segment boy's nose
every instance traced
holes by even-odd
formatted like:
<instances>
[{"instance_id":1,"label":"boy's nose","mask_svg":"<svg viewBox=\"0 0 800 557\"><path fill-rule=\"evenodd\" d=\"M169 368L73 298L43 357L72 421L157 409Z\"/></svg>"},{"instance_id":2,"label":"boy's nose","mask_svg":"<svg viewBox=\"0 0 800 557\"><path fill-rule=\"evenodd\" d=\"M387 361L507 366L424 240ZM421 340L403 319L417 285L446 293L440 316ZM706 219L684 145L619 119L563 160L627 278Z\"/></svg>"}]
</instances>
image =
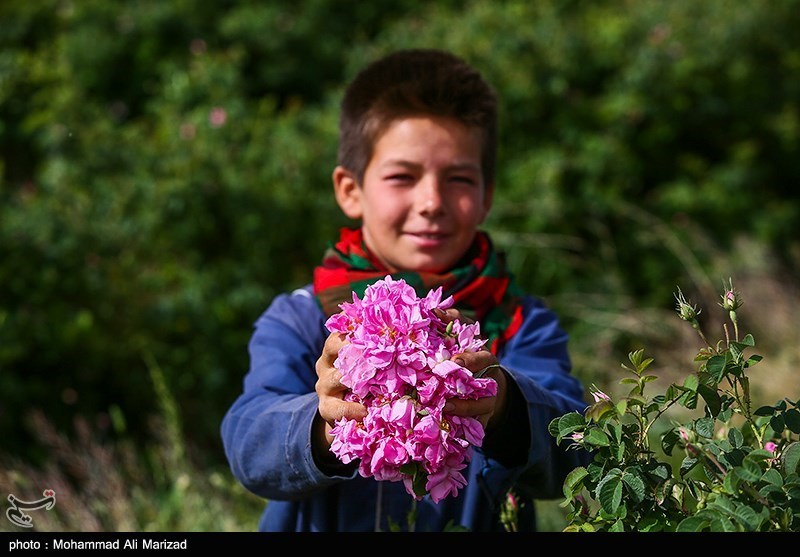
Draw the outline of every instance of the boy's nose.
<instances>
[{"instance_id":1,"label":"boy's nose","mask_svg":"<svg viewBox=\"0 0 800 557\"><path fill-rule=\"evenodd\" d=\"M437 178L426 178L418 183L418 205L421 214L428 215L440 214L443 210L443 198L441 190L442 186Z\"/></svg>"}]
</instances>

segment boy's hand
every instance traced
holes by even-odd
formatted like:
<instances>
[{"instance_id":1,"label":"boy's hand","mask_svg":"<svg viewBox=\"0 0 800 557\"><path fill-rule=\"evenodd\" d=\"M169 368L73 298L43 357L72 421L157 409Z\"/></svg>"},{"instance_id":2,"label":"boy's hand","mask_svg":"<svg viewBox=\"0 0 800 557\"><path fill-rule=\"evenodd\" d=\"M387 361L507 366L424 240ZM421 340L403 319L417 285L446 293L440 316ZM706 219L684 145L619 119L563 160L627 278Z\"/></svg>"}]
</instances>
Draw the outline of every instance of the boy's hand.
<instances>
[{"instance_id":1,"label":"boy's hand","mask_svg":"<svg viewBox=\"0 0 800 557\"><path fill-rule=\"evenodd\" d=\"M451 360L477 374L486 370L482 377L492 378L497 384L497 394L492 397L487 397L475 400L471 399L449 399L445 406L445 411L454 415L476 417L486 430L490 430L501 421L506 408L507 378L506 373L499 364L497 358L487 350L476 351L454 355ZM475 321L462 315L460 311L451 308L447 310L435 310L445 323L456 320L468 324Z\"/></svg>"},{"instance_id":2,"label":"boy's hand","mask_svg":"<svg viewBox=\"0 0 800 557\"><path fill-rule=\"evenodd\" d=\"M465 399L453 398L448 400L444 408L445 412L459 416L468 416L475 417L483 426L486 431L491 430L495 424L500 422L504 414L506 401L507 381L506 373L498 363L496 357L486 350L476 352L459 354L452 357L451 360L477 374L488 367L489 368L481 377L493 379L497 384L497 395L478 399Z\"/></svg>"},{"instance_id":3,"label":"boy's hand","mask_svg":"<svg viewBox=\"0 0 800 557\"><path fill-rule=\"evenodd\" d=\"M339 419L343 418L360 420L367 416L367 409L359 403L345 401L344 397L349 389L340 382L341 374L334 366L339 350L346 342L344 334L332 333L327 338L321 355L316 364L316 370L318 378L315 387L316 392L319 399L318 411L324 425L324 433L326 442L329 447L334 438L328 433Z\"/></svg>"}]
</instances>

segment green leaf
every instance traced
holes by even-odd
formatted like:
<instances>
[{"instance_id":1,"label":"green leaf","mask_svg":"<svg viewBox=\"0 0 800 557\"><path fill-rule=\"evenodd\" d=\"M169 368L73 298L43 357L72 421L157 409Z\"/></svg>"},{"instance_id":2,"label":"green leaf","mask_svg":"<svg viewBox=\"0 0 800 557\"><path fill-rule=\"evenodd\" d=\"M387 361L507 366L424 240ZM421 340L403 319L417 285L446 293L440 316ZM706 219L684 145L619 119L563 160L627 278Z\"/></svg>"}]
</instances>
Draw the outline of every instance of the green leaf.
<instances>
[{"instance_id":1,"label":"green leaf","mask_svg":"<svg viewBox=\"0 0 800 557\"><path fill-rule=\"evenodd\" d=\"M726 358L723 356L717 355L710 358L706 364L706 369L711 376L715 379L716 383L720 382L724 376L727 362Z\"/></svg>"},{"instance_id":2,"label":"green leaf","mask_svg":"<svg viewBox=\"0 0 800 557\"><path fill-rule=\"evenodd\" d=\"M621 473L619 469L614 469L605 476L598 485L597 490L598 499L603 510L611 514L615 514L619 508L622 498L622 492L623 488L620 476Z\"/></svg>"},{"instance_id":3,"label":"green leaf","mask_svg":"<svg viewBox=\"0 0 800 557\"><path fill-rule=\"evenodd\" d=\"M721 399L717 390L703 384L699 384L697 390L697 391L706 403L712 416L716 416L720 413L721 407Z\"/></svg>"},{"instance_id":4,"label":"green leaf","mask_svg":"<svg viewBox=\"0 0 800 557\"><path fill-rule=\"evenodd\" d=\"M754 413L755 415L760 416L771 416L775 413L775 408L772 406L760 406Z\"/></svg>"},{"instance_id":5,"label":"green leaf","mask_svg":"<svg viewBox=\"0 0 800 557\"><path fill-rule=\"evenodd\" d=\"M749 368L755 365L759 362L764 358L760 355L751 355L753 356L749 357L745 364L745 367Z\"/></svg>"},{"instance_id":6,"label":"green leaf","mask_svg":"<svg viewBox=\"0 0 800 557\"><path fill-rule=\"evenodd\" d=\"M772 484L769 484L764 486L759 490L759 494L763 497L769 499L773 499L773 501L780 501L782 504L785 500L785 498L782 488ZM778 472L772 469L769 471L773 471Z\"/></svg>"},{"instance_id":7,"label":"green leaf","mask_svg":"<svg viewBox=\"0 0 800 557\"><path fill-rule=\"evenodd\" d=\"M637 531L642 532L653 532L662 531L662 527L660 517L644 517L637 525Z\"/></svg>"},{"instance_id":8,"label":"green leaf","mask_svg":"<svg viewBox=\"0 0 800 557\"><path fill-rule=\"evenodd\" d=\"M778 487L782 487L783 483L783 479L780 473L774 468L771 468L766 471L762 477L762 480L768 483Z\"/></svg>"},{"instance_id":9,"label":"green leaf","mask_svg":"<svg viewBox=\"0 0 800 557\"><path fill-rule=\"evenodd\" d=\"M734 361L738 361L742 355L742 350L740 345L734 342L729 345L729 350L732 357Z\"/></svg>"},{"instance_id":10,"label":"green leaf","mask_svg":"<svg viewBox=\"0 0 800 557\"><path fill-rule=\"evenodd\" d=\"M656 465L648 467L647 473L650 477L654 478L658 481L666 481L671 475L671 468L668 464L659 462Z\"/></svg>"},{"instance_id":11,"label":"green leaf","mask_svg":"<svg viewBox=\"0 0 800 557\"><path fill-rule=\"evenodd\" d=\"M800 500L800 486L794 486L790 487L786 487L785 489L788 496L796 500Z\"/></svg>"},{"instance_id":12,"label":"green leaf","mask_svg":"<svg viewBox=\"0 0 800 557\"><path fill-rule=\"evenodd\" d=\"M680 397L679 402L685 407L689 409L695 409L697 405L698 395L696 391L688 391Z\"/></svg>"},{"instance_id":13,"label":"green leaf","mask_svg":"<svg viewBox=\"0 0 800 557\"><path fill-rule=\"evenodd\" d=\"M624 457L625 453L625 443L615 443L612 448L617 461L622 461Z\"/></svg>"},{"instance_id":14,"label":"green leaf","mask_svg":"<svg viewBox=\"0 0 800 557\"><path fill-rule=\"evenodd\" d=\"M725 457L725 461L729 463L732 466L737 466L741 464L747 454L744 449L740 448L735 448L724 455Z\"/></svg>"},{"instance_id":15,"label":"green leaf","mask_svg":"<svg viewBox=\"0 0 800 557\"><path fill-rule=\"evenodd\" d=\"M586 426L586 421L583 415L577 412L571 412L564 415L557 420L557 433L558 437L562 438Z\"/></svg>"},{"instance_id":16,"label":"green leaf","mask_svg":"<svg viewBox=\"0 0 800 557\"><path fill-rule=\"evenodd\" d=\"M690 375L685 378L683 385L684 388L691 391L696 391L699 381L696 375Z\"/></svg>"},{"instance_id":17,"label":"green leaf","mask_svg":"<svg viewBox=\"0 0 800 557\"><path fill-rule=\"evenodd\" d=\"M748 531L754 532L758 530L763 520L753 509L745 505L741 505L736 510L734 517Z\"/></svg>"},{"instance_id":18,"label":"green leaf","mask_svg":"<svg viewBox=\"0 0 800 557\"><path fill-rule=\"evenodd\" d=\"M763 472L755 461L745 459L741 466L734 467L733 471L740 479L746 482L751 483L757 482L762 476Z\"/></svg>"},{"instance_id":19,"label":"green leaf","mask_svg":"<svg viewBox=\"0 0 800 557\"><path fill-rule=\"evenodd\" d=\"M710 520L701 514L696 514L696 515L685 518L678 525L676 531L679 532L700 532L709 527L710 525Z\"/></svg>"},{"instance_id":20,"label":"green leaf","mask_svg":"<svg viewBox=\"0 0 800 557\"><path fill-rule=\"evenodd\" d=\"M785 476L789 476L791 474L796 474L800 473L800 469L798 469L798 463L800 463L800 442L793 442L784 448L781 458L781 465Z\"/></svg>"},{"instance_id":21,"label":"green leaf","mask_svg":"<svg viewBox=\"0 0 800 557\"><path fill-rule=\"evenodd\" d=\"M683 390L680 386L673 384L666 389L665 395L665 399L671 400L675 400Z\"/></svg>"},{"instance_id":22,"label":"green leaf","mask_svg":"<svg viewBox=\"0 0 800 557\"><path fill-rule=\"evenodd\" d=\"M784 418L782 414L776 414L769 420L770 426L776 432L781 432L784 430L785 424Z\"/></svg>"},{"instance_id":23,"label":"green leaf","mask_svg":"<svg viewBox=\"0 0 800 557\"><path fill-rule=\"evenodd\" d=\"M720 511L728 515L733 516L735 509L735 507L732 501L726 497L719 497L711 502L708 507Z\"/></svg>"},{"instance_id":24,"label":"green leaf","mask_svg":"<svg viewBox=\"0 0 800 557\"><path fill-rule=\"evenodd\" d=\"M699 462L698 458L687 457L681 462L680 471L681 476L684 476L696 466Z\"/></svg>"},{"instance_id":25,"label":"green leaf","mask_svg":"<svg viewBox=\"0 0 800 557\"><path fill-rule=\"evenodd\" d=\"M664 434L661 439L661 445L662 449L667 456L671 456L672 452L680 437L677 428L673 428Z\"/></svg>"},{"instance_id":26,"label":"green leaf","mask_svg":"<svg viewBox=\"0 0 800 557\"><path fill-rule=\"evenodd\" d=\"M738 487L741 483L741 479L734 473L729 473L724 476L723 486L726 492L732 494L737 493Z\"/></svg>"},{"instance_id":27,"label":"green leaf","mask_svg":"<svg viewBox=\"0 0 800 557\"><path fill-rule=\"evenodd\" d=\"M697 372L699 383L711 388L717 388L718 384L715 378L711 374L706 371L701 370Z\"/></svg>"},{"instance_id":28,"label":"green leaf","mask_svg":"<svg viewBox=\"0 0 800 557\"><path fill-rule=\"evenodd\" d=\"M589 406L585 413L587 419L597 422L601 421L604 416L615 412L616 408L612 402L608 400L602 399Z\"/></svg>"},{"instance_id":29,"label":"green leaf","mask_svg":"<svg viewBox=\"0 0 800 557\"><path fill-rule=\"evenodd\" d=\"M469 532L472 531L468 528L459 524L454 523L453 519L450 519L445 525L442 531L445 532Z\"/></svg>"},{"instance_id":30,"label":"green leaf","mask_svg":"<svg viewBox=\"0 0 800 557\"><path fill-rule=\"evenodd\" d=\"M622 426L618 423L612 423L607 425L607 430L612 440L616 443L621 443L623 440Z\"/></svg>"},{"instance_id":31,"label":"green leaf","mask_svg":"<svg viewBox=\"0 0 800 557\"><path fill-rule=\"evenodd\" d=\"M786 427L794 433L800 433L800 411L796 408L792 408L787 410L784 414L784 419Z\"/></svg>"},{"instance_id":32,"label":"green leaf","mask_svg":"<svg viewBox=\"0 0 800 557\"><path fill-rule=\"evenodd\" d=\"M713 532L736 532L737 530L736 526L730 519L723 517L719 517L712 520L710 524L710 530Z\"/></svg>"},{"instance_id":33,"label":"green leaf","mask_svg":"<svg viewBox=\"0 0 800 557\"><path fill-rule=\"evenodd\" d=\"M714 418L705 417L696 420L694 424L695 430L699 436L706 438L710 438L713 437L714 431Z\"/></svg>"},{"instance_id":34,"label":"green leaf","mask_svg":"<svg viewBox=\"0 0 800 557\"><path fill-rule=\"evenodd\" d=\"M644 415L648 415L659 410L659 404L653 402L647 406L644 410Z\"/></svg>"},{"instance_id":35,"label":"green leaf","mask_svg":"<svg viewBox=\"0 0 800 557\"><path fill-rule=\"evenodd\" d=\"M762 462L773 457L773 453L764 449L753 449L744 459L749 460L756 462Z\"/></svg>"},{"instance_id":36,"label":"green leaf","mask_svg":"<svg viewBox=\"0 0 800 557\"><path fill-rule=\"evenodd\" d=\"M561 418L554 418L548 425L548 431L552 437L558 437L559 433L558 432L558 426L560 419Z\"/></svg>"},{"instance_id":37,"label":"green leaf","mask_svg":"<svg viewBox=\"0 0 800 557\"><path fill-rule=\"evenodd\" d=\"M637 370L642 370L645 368L653 361L652 358L643 359L644 353L644 349L639 349L628 353L628 357L629 361Z\"/></svg>"},{"instance_id":38,"label":"green leaf","mask_svg":"<svg viewBox=\"0 0 800 557\"><path fill-rule=\"evenodd\" d=\"M618 519L611 526L608 531L611 532L624 532L624 526L623 521Z\"/></svg>"},{"instance_id":39,"label":"green leaf","mask_svg":"<svg viewBox=\"0 0 800 557\"><path fill-rule=\"evenodd\" d=\"M647 399L641 396L635 395L628 396L629 406L643 406L648 403Z\"/></svg>"},{"instance_id":40,"label":"green leaf","mask_svg":"<svg viewBox=\"0 0 800 557\"><path fill-rule=\"evenodd\" d=\"M687 474L696 466L700 464L700 460L694 457L688 456L681 461L681 465L680 472L681 476L685 476Z\"/></svg>"},{"instance_id":41,"label":"green leaf","mask_svg":"<svg viewBox=\"0 0 800 557\"><path fill-rule=\"evenodd\" d=\"M595 483L599 481L604 471L604 468L602 464L598 464L597 459L596 459L587 466L587 472L588 470L590 480Z\"/></svg>"},{"instance_id":42,"label":"green leaf","mask_svg":"<svg viewBox=\"0 0 800 557\"><path fill-rule=\"evenodd\" d=\"M417 462L407 462L400 466L400 473L413 477L417 471Z\"/></svg>"},{"instance_id":43,"label":"green leaf","mask_svg":"<svg viewBox=\"0 0 800 557\"><path fill-rule=\"evenodd\" d=\"M414 476L412 482L412 487L413 491L417 496L422 497L427 494L426 483L427 485L427 474L420 470Z\"/></svg>"},{"instance_id":44,"label":"green leaf","mask_svg":"<svg viewBox=\"0 0 800 557\"><path fill-rule=\"evenodd\" d=\"M754 337L750 334L748 333L741 342L743 344L750 347L755 346L755 344Z\"/></svg>"},{"instance_id":45,"label":"green leaf","mask_svg":"<svg viewBox=\"0 0 800 557\"><path fill-rule=\"evenodd\" d=\"M563 486L563 494L567 500L571 500L575 494L581 490L583 486L583 479L588 475L588 471L583 467L577 467L570 472L565 479Z\"/></svg>"},{"instance_id":46,"label":"green leaf","mask_svg":"<svg viewBox=\"0 0 800 557\"><path fill-rule=\"evenodd\" d=\"M645 484L638 472L635 468L627 468L622 475L622 479L627 489L627 491L630 495L635 503L639 503L645 499Z\"/></svg>"},{"instance_id":47,"label":"green leaf","mask_svg":"<svg viewBox=\"0 0 800 557\"><path fill-rule=\"evenodd\" d=\"M742 446L744 442L744 438L742 432L737 428L731 428L728 433L728 440L732 446L738 448Z\"/></svg>"},{"instance_id":48,"label":"green leaf","mask_svg":"<svg viewBox=\"0 0 800 557\"><path fill-rule=\"evenodd\" d=\"M610 446L610 441L606 433L596 428L586 430L584 437L584 443L597 446Z\"/></svg>"}]
</instances>

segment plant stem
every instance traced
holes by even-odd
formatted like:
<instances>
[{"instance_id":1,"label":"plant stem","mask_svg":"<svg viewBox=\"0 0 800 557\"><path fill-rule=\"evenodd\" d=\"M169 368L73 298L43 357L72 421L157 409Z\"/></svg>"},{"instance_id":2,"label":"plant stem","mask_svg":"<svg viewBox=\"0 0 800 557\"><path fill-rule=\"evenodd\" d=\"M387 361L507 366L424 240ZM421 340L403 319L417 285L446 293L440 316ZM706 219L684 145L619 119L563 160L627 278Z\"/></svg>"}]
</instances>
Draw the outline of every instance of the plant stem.
<instances>
[{"instance_id":1,"label":"plant stem","mask_svg":"<svg viewBox=\"0 0 800 557\"><path fill-rule=\"evenodd\" d=\"M701 338L708 348L713 349L712 345L709 343L705 335L697 322L696 321L692 323L692 327L696 330L698 334Z\"/></svg>"},{"instance_id":2,"label":"plant stem","mask_svg":"<svg viewBox=\"0 0 800 557\"><path fill-rule=\"evenodd\" d=\"M671 406L675 404L680 396L672 399L665 403L664 407L660 409L645 427L644 430L644 435L647 436L651 427L657 422L661 415L665 413Z\"/></svg>"}]
</instances>

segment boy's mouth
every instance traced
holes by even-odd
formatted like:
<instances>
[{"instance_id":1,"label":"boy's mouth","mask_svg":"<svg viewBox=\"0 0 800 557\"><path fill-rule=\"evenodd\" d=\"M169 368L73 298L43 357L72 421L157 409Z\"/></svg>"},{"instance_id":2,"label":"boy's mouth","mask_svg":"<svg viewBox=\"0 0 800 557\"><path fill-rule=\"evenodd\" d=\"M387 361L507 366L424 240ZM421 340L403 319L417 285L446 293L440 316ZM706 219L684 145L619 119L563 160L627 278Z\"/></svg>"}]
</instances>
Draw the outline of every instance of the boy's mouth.
<instances>
[{"instance_id":1,"label":"boy's mouth","mask_svg":"<svg viewBox=\"0 0 800 557\"><path fill-rule=\"evenodd\" d=\"M412 232L408 235L421 240L436 241L440 241L444 239L448 236L446 233L440 232Z\"/></svg>"},{"instance_id":2,"label":"boy's mouth","mask_svg":"<svg viewBox=\"0 0 800 557\"><path fill-rule=\"evenodd\" d=\"M448 235L441 232L413 232L408 234L420 247L432 247L440 245L447 239Z\"/></svg>"}]
</instances>

